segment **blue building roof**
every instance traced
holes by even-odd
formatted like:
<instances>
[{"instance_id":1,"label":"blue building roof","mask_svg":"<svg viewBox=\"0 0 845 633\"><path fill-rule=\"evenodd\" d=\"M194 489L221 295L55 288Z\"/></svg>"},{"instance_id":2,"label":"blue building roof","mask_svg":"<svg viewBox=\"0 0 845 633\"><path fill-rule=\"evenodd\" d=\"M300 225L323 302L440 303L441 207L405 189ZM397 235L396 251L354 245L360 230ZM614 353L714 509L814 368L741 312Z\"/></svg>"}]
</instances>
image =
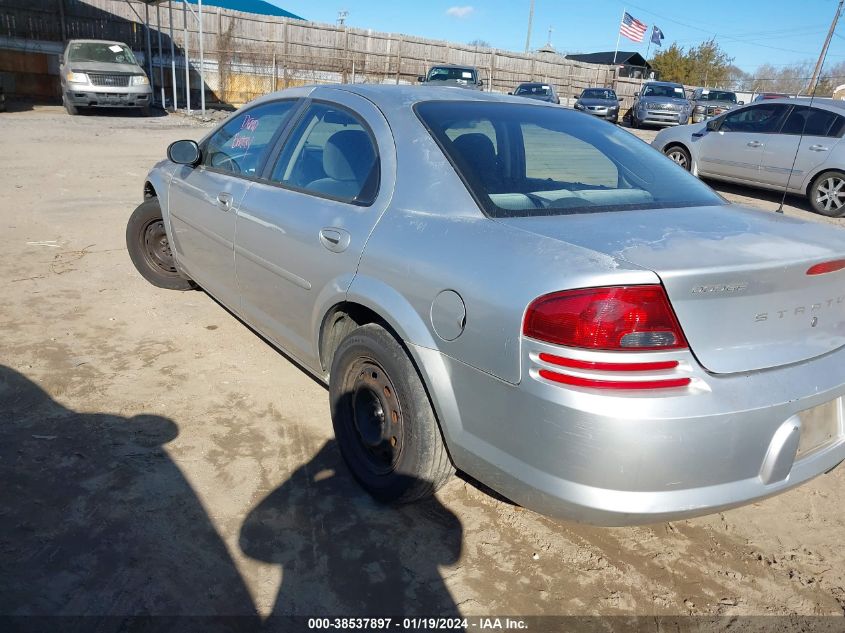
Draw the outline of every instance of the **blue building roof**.
<instances>
[{"instance_id":1,"label":"blue building roof","mask_svg":"<svg viewBox=\"0 0 845 633\"><path fill-rule=\"evenodd\" d=\"M203 7L211 6L255 14L290 18L303 20L303 17L291 13L263 0L203 0ZM198 0L186 0L190 3L196 5Z\"/></svg>"}]
</instances>

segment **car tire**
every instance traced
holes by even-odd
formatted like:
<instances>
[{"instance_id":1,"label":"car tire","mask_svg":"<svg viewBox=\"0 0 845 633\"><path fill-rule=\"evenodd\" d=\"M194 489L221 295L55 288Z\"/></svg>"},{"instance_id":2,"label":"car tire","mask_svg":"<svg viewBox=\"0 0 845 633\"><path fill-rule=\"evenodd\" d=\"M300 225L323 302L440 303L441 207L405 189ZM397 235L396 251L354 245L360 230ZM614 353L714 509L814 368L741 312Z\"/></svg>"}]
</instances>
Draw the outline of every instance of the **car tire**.
<instances>
[{"instance_id":1,"label":"car tire","mask_svg":"<svg viewBox=\"0 0 845 633\"><path fill-rule=\"evenodd\" d=\"M139 109L140 115L140 116L145 117L149 117L151 114L151 107L148 103L147 105L143 106Z\"/></svg>"},{"instance_id":2,"label":"car tire","mask_svg":"<svg viewBox=\"0 0 845 633\"><path fill-rule=\"evenodd\" d=\"M642 126L641 125L635 116L632 113L631 120L631 127L634 129L638 129Z\"/></svg>"},{"instance_id":3,"label":"car tire","mask_svg":"<svg viewBox=\"0 0 845 633\"><path fill-rule=\"evenodd\" d=\"M74 116L79 114L80 109L67 101L64 97L63 100L63 104L66 111L69 115Z\"/></svg>"},{"instance_id":4,"label":"car tire","mask_svg":"<svg viewBox=\"0 0 845 633\"><path fill-rule=\"evenodd\" d=\"M386 329L376 324L367 324L352 331L340 344L333 357L329 390L333 426L341 454L353 476L371 496L384 503L407 503L429 497L445 483L454 472L430 401L419 374L404 348Z\"/></svg>"},{"instance_id":5,"label":"car tire","mask_svg":"<svg viewBox=\"0 0 845 633\"><path fill-rule=\"evenodd\" d=\"M845 173L832 170L821 173L813 182L809 191L809 200L812 207L815 212L828 217L840 217L845 215Z\"/></svg>"},{"instance_id":6,"label":"car tire","mask_svg":"<svg viewBox=\"0 0 845 633\"><path fill-rule=\"evenodd\" d=\"M682 145L675 144L664 148L664 154L678 165L687 171L691 171L691 157L689 151Z\"/></svg>"},{"instance_id":7,"label":"car tire","mask_svg":"<svg viewBox=\"0 0 845 633\"><path fill-rule=\"evenodd\" d=\"M174 290L189 290L196 287L193 282L185 277L177 270L164 226L161 210L157 198L149 198L137 207L130 217L126 229L126 243L131 260L140 274L153 285L162 288Z\"/></svg>"}]
</instances>

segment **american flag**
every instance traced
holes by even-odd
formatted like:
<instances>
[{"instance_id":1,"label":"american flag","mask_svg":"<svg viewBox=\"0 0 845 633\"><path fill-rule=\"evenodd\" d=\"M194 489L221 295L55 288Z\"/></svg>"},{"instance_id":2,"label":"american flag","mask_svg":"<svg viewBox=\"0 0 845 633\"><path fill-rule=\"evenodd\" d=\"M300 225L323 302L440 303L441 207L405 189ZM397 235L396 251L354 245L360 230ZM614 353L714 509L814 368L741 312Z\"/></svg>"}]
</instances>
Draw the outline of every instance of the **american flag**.
<instances>
[{"instance_id":1,"label":"american flag","mask_svg":"<svg viewBox=\"0 0 845 633\"><path fill-rule=\"evenodd\" d=\"M642 42L647 28L646 24L636 19L625 11L620 27L620 34L635 42Z\"/></svg>"}]
</instances>

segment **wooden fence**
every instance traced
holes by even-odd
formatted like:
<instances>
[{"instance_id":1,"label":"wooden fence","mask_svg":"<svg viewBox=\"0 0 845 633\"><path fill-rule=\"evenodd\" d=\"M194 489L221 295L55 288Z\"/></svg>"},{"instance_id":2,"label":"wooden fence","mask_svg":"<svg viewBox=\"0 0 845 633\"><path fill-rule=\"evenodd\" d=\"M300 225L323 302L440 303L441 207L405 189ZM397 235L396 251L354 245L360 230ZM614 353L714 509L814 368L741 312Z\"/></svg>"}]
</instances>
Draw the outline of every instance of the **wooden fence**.
<instances>
[{"instance_id":1,"label":"wooden fence","mask_svg":"<svg viewBox=\"0 0 845 633\"><path fill-rule=\"evenodd\" d=\"M253 14L205 6L202 24L207 89L225 101L243 101L269 89L299 83L310 78L315 81L351 81L412 83L433 64L450 63L477 66L487 91L508 92L523 81L542 81L554 85L562 97L570 97L591 86L613 86L616 72L611 67L572 61L548 52L527 54L376 31ZM135 51L145 51L147 35L142 22L151 24L149 36L155 65L169 65L171 23L179 57L187 45L191 65L198 70L201 27L194 12L184 10L182 2L165 2L152 8L141 2L117 0L4 0L0 13L0 36L44 40L80 38L116 39L128 43ZM224 77L227 67L243 68L253 67L253 79ZM162 59L157 54L159 34L164 42ZM241 87L228 94L227 85ZM193 90L198 90L197 78L192 79Z\"/></svg>"}]
</instances>

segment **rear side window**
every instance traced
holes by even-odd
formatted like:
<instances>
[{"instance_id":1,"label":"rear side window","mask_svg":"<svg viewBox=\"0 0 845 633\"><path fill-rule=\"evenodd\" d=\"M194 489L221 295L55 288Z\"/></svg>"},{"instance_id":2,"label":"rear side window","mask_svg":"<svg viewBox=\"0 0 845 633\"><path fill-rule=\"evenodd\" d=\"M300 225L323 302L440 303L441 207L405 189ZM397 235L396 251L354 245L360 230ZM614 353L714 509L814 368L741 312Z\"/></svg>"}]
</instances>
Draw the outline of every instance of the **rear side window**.
<instances>
[{"instance_id":1,"label":"rear side window","mask_svg":"<svg viewBox=\"0 0 845 633\"><path fill-rule=\"evenodd\" d=\"M203 150L203 163L206 167L234 174L252 177L257 175L265 154L274 136L285 124L294 110L297 100L285 100L268 103L254 107L243 113L232 117L226 124L208 139Z\"/></svg>"},{"instance_id":2,"label":"rear side window","mask_svg":"<svg viewBox=\"0 0 845 633\"><path fill-rule=\"evenodd\" d=\"M780 131L782 134L830 137L838 137L842 135L844 118L836 113L816 108L811 108L807 106L795 106L790 113Z\"/></svg>"},{"instance_id":3,"label":"rear side window","mask_svg":"<svg viewBox=\"0 0 845 633\"><path fill-rule=\"evenodd\" d=\"M566 109L507 103L433 101L416 104L416 113L442 149L484 212L491 217L535 216L722 204L723 200L699 180L626 131Z\"/></svg>"},{"instance_id":4,"label":"rear side window","mask_svg":"<svg viewBox=\"0 0 845 633\"><path fill-rule=\"evenodd\" d=\"M292 134L273 169L271 181L296 189L347 202L365 205L372 203L376 196L379 182L379 165L377 149L371 133L365 124L349 110L333 104L314 103L308 109Z\"/></svg>"}]
</instances>

